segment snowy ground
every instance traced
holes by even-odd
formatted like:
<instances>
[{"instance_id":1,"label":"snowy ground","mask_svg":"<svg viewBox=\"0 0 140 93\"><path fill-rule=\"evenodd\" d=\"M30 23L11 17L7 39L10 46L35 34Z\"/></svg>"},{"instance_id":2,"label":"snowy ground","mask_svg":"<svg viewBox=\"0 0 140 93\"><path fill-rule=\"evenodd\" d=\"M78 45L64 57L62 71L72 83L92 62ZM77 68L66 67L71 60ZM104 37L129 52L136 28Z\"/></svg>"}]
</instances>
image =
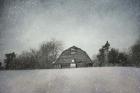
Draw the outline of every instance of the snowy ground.
<instances>
[{"instance_id":1,"label":"snowy ground","mask_svg":"<svg viewBox=\"0 0 140 93\"><path fill-rule=\"evenodd\" d=\"M140 69L138 68L133 68L109 67L105 67L101 68L87 68L67 69L63 69L43 70L30 70L12 71L0 71L0 93L140 93Z\"/></svg>"}]
</instances>

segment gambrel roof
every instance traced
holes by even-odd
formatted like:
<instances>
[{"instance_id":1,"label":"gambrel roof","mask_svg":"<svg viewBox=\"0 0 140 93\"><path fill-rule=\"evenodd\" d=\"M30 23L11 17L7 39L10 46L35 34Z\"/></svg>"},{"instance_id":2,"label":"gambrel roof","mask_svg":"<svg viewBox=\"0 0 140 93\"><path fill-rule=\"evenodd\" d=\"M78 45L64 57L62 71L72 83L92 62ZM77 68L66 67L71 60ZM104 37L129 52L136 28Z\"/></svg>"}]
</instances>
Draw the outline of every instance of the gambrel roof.
<instances>
[{"instance_id":1,"label":"gambrel roof","mask_svg":"<svg viewBox=\"0 0 140 93\"><path fill-rule=\"evenodd\" d=\"M55 63L57 64L58 63L72 63L72 59L73 61L74 59L75 63L92 63L91 59L90 58L87 54L86 52L79 48L75 46L73 46L69 48L62 52L62 53L56 61Z\"/></svg>"}]
</instances>

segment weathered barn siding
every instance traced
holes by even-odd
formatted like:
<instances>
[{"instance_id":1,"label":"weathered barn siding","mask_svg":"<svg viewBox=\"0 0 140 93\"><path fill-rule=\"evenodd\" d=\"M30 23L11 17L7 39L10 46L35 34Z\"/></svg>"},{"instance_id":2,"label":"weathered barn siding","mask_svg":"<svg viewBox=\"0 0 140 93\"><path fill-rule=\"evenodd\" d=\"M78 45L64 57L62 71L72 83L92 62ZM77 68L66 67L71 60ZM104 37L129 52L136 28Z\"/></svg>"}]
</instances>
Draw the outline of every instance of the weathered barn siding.
<instances>
[{"instance_id":1,"label":"weathered barn siding","mask_svg":"<svg viewBox=\"0 0 140 93\"><path fill-rule=\"evenodd\" d=\"M86 52L81 49L74 46L72 47L71 47L64 51L62 53L59 57L54 64L55 66L55 68L63 68L78 67L85 67L92 66L92 62L90 58L87 54Z\"/></svg>"}]
</instances>

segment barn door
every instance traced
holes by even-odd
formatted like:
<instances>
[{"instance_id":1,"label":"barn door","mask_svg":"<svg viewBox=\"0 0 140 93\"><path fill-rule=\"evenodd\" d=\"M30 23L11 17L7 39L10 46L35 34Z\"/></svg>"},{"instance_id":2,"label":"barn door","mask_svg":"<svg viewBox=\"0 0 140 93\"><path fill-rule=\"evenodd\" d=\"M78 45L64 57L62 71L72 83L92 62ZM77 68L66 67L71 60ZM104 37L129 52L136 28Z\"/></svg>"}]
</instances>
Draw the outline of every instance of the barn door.
<instances>
[{"instance_id":1,"label":"barn door","mask_svg":"<svg viewBox=\"0 0 140 93\"><path fill-rule=\"evenodd\" d=\"M75 60L73 58L72 61L70 65L71 68L75 68L76 67Z\"/></svg>"}]
</instances>

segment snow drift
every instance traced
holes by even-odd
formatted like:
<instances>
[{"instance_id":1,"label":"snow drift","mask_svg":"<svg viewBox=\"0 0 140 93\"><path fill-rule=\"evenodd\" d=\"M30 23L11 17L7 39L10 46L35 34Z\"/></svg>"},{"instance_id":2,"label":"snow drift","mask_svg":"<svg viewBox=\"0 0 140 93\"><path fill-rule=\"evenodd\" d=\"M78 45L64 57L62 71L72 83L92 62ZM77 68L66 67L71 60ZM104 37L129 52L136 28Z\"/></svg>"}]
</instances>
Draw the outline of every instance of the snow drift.
<instances>
[{"instance_id":1,"label":"snow drift","mask_svg":"<svg viewBox=\"0 0 140 93\"><path fill-rule=\"evenodd\" d=\"M42 70L28 70L10 71L0 71L0 93L140 93L140 70L139 68L135 68L113 67L103 67L99 68L82 68L66 69L62 69Z\"/></svg>"}]
</instances>

